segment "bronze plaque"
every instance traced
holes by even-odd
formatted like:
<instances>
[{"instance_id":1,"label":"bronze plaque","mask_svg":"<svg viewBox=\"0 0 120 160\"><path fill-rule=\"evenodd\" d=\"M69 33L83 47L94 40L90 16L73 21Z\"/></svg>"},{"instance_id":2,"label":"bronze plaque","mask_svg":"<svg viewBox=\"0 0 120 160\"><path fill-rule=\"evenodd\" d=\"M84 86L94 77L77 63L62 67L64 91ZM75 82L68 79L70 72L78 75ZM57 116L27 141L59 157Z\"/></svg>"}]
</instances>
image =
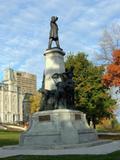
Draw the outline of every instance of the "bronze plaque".
<instances>
[{"instance_id":1,"label":"bronze plaque","mask_svg":"<svg viewBox=\"0 0 120 160\"><path fill-rule=\"evenodd\" d=\"M81 115L79 114L75 114L75 120L80 120L81 119Z\"/></svg>"},{"instance_id":2,"label":"bronze plaque","mask_svg":"<svg viewBox=\"0 0 120 160\"><path fill-rule=\"evenodd\" d=\"M46 121L50 121L50 115L42 115L44 116L39 116L39 121L41 122Z\"/></svg>"}]
</instances>

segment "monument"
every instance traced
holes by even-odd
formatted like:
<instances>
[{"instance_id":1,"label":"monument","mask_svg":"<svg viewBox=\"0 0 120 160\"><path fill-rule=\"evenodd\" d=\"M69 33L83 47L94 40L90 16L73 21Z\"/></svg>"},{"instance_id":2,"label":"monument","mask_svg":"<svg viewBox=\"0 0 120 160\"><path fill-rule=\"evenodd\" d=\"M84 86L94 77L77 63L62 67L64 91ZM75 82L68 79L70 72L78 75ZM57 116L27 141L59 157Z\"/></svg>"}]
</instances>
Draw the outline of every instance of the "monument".
<instances>
[{"instance_id":1,"label":"monument","mask_svg":"<svg viewBox=\"0 0 120 160\"><path fill-rule=\"evenodd\" d=\"M32 117L30 122L30 126L27 131L21 134L20 141L20 145L30 147L28 146L49 147L68 145L79 144L83 143L97 140L97 135L95 130L91 129L88 124L86 120L86 115L78 110L75 110L74 99L74 88L73 73L74 67L71 67L70 70L65 70L64 59L65 52L61 48L59 43L58 30L58 26L56 22L59 18L52 15L50 25L50 31L48 47L44 54L45 60L45 72L43 78L43 82L41 91L43 96L42 95L42 100L39 112L34 113ZM52 47L53 42L55 41L56 47Z\"/></svg>"}]
</instances>

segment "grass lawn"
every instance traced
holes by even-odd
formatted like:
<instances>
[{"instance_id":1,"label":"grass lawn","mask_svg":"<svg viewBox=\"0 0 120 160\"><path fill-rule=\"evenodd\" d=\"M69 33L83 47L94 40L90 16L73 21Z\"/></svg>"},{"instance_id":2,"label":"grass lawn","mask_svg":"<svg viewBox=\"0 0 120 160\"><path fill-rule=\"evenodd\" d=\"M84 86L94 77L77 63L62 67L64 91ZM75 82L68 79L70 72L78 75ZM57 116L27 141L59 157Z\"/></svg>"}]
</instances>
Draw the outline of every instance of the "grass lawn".
<instances>
[{"instance_id":1,"label":"grass lawn","mask_svg":"<svg viewBox=\"0 0 120 160\"><path fill-rule=\"evenodd\" d=\"M0 130L0 147L3 146L9 145L13 145L18 144L19 140L19 135L20 137L21 132L15 131L6 131Z\"/></svg>"},{"instance_id":2,"label":"grass lawn","mask_svg":"<svg viewBox=\"0 0 120 160\"><path fill-rule=\"evenodd\" d=\"M22 156L24 155L10 157L6 158L0 158L2 160L120 160L120 151L119 151L106 155L73 155L57 156Z\"/></svg>"}]
</instances>

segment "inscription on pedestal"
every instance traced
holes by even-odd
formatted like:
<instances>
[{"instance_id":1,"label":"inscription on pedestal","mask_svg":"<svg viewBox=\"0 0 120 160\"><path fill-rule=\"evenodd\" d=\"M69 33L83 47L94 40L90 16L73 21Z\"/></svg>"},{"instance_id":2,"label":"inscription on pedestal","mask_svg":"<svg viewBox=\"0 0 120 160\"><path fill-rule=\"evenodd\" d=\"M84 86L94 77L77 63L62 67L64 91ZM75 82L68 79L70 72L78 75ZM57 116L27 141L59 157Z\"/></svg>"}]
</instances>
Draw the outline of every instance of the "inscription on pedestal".
<instances>
[{"instance_id":1,"label":"inscription on pedestal","mask_svg":"<svg viewBox=\"0 0 120 160\"><path fill-rule=\"evenodd\" d=\"M75 120L80 120L81 119L81 115L79 114L75 114Z\"/></svg>"},{"instance_id":2,"label":"inscription on pedestal","mask_svg":"<svg viewBox=\"0 0 120 160\"><path fill-rule=\"evenodd\" d=\"M50 115L42 115L44 116L39 116L39 121L41 122L46 121L50 121Z\"/></svg>"}]
</instances>

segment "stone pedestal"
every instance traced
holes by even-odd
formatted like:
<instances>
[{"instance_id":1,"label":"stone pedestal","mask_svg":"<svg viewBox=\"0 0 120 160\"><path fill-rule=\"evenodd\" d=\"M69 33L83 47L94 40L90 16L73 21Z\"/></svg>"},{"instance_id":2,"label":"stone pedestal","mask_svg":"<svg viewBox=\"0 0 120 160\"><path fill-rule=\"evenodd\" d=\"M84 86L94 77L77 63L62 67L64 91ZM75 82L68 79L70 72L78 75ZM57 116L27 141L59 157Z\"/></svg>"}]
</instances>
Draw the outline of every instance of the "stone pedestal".
<instances>
[{"instance_id":1,"label":"stone pedestal","mask_svg":"<svg viewBox=\"0 0 120 160\"><path fill-rule=\"evenodd\" d=\"M46 50L44 54L45 58L45 89L48 90L52 90L56 89L55 83L52 78L52 75L55 73L61 73L65 72L64 57L65 54L62 50L58 48L51 48L53 49Z\"/></svg>"},{"instance_id":2,"label":"stone pedestal","mask_svg":"<svg viewBox=\"0 0 120 160\"><path fill-rule=\"evenodd\" d=\"M89 127L86 120L85 114L79 111L70 110L66 109L56 109L58 110L45 111L37 112L33 114L31 121L30 127L26 132L21 135L20 140L20 145L29 147L30 146L50 147L55 146L66 145L79 144L81 143L93 141L97 139L97 135L93 129L89 128Z\"/></svg>"}]
</instances>

